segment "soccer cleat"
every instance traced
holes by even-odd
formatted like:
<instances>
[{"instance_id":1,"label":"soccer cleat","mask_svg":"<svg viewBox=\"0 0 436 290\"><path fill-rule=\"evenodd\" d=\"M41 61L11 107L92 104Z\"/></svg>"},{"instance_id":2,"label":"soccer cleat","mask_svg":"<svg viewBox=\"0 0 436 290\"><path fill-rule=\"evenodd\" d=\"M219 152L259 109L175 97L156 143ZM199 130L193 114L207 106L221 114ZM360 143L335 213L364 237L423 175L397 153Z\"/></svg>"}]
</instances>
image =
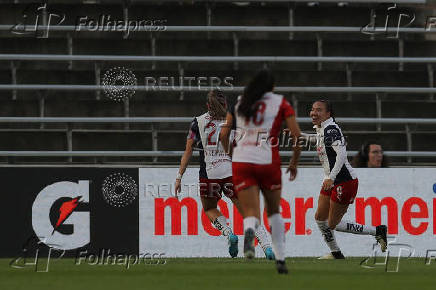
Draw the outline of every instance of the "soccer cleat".
<instances>
[{"instance_id":1,"label":"soccer cleat","mask_svg":"<svg viewBox=\"0 0 436 290\"><path fill-rule=\"evenodd\" d=\"M249 229L246 230L244 236L244 256L249 259L250 259L254 258L255 254L255 249L254 242L255 234L254 230L249 228Z\"/></svg>"},{"instance_id":2,"label":"soccer cleat","mask_svg":"<svg viewBox=\"0 0 436 290\"><path fill-rule=\"evenodd\" d=\"M284 260L280 261L282 260L276 260L276 267L279 274L288 274L288 270L286 264Z\"/></svg>"},{"instance_id":3,"label":"soccer cleat","mask_svg":"<svg viewBox=\"0 0 436 290\"><path fill-rule=\"evenodd\" d=\"M229 240L228 238L229 246L229 253L232 258L233 258L237 257L238 253L238 237L234 234L233 233L229 235Z\"/></svg>"},{"instance_id":4,"label":"soccer cleat","mask_svg":"<svg viewBox=\"0 0 436 290\"><path fill-rule=\"evenodd\" d=\"M382 252L385 252L387 248L387 226L385 225L380 225L376 227L376 233L375 237L377 241L380 245Z\"/></svg>"},{"instance_id":5,"label":"soccer cleat","mask_svg":"<svg viewBox=\"0 0 436 290\"><path fill-rule=\"evenodd\" d=\"M264 252L267 259L270 260L275 260L275 256L273 251L271 247L267 247Z\"/></svg>"},{"instance_id":6,"label":"soccer cleat","mask_svg":"<svg viewBox=\"0 0 436 290\"><path fill-rule=\"evenodd\" d=\"M334 251L336 252L332 252L324 256L319 257L318 260L322 260L339 259L345 259L345 258L341 251Z\"/></svg>"}]
</instances>

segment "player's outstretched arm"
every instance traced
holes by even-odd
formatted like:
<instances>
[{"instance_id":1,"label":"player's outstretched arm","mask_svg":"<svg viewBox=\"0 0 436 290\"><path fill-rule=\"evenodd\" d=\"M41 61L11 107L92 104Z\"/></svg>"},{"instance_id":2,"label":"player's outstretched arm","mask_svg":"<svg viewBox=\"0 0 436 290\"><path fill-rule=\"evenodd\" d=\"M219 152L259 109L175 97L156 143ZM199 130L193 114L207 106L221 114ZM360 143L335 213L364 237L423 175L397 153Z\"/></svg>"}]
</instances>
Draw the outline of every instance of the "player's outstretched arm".
<instances>
[{"instance_id":1,"label":"player's outstretched arm","mask_svg":"<svg viewBox=\"0 0 436 290\"><path fill-rule=\"evenodd\" d=\"M299 144L299 139L301 136L301 131L299 126L294 115L286 118L285 121L288 128L292 137L292 140L294 140L293 145L293 155L287 170L286 173L290 172L290 176L289 180L291 181L295 180L295 179L297 175L297 168L301 152L301 148Z\"/></svg>"},{"instance_id":2,"label":"player's outstretched arm","mask_svg":"<svg viewBox=\"0 0 436 290\"><path fill-rule=\"evenodd\" d=\"M193 150L194 139L188 138L186 142L186 145L184 153L181 160L178 174L176 178L175 186L175 190L176 196L181 190L181 181L182 177L185 172L192 154Z\"/></svg>"},{"instance_id":3,"label":"player's outstretched arm","mask_svg":"<svg viewBox=\"0 0 436 290\"><path fill-rule=\"evenodd\" d=\"M233 118L232 114L228 112L226 118L226 122L221 126L219 136L219 140L221 143L226 153L230 155L230 144L229 139L232 127L233 122Z\"/></svg>"}]
</instances>

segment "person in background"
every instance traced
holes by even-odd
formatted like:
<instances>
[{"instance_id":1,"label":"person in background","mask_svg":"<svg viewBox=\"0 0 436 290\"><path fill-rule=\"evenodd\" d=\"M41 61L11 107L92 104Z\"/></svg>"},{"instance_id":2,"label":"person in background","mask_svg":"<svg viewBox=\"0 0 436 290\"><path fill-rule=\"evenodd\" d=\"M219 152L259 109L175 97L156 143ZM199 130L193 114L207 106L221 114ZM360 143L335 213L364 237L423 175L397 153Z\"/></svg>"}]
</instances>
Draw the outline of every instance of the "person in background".
<instances>
[{"instance_id":1,"label":"person in background","mask_svg":"<svg viewBox=\"0 0 436 290\"><path fill-rule=\"evenodd\" d=\"M384 168L389 167L388 161L387 157L383 154L383 150L381 146L378 142L372 141L368 141L362 145L357 155L353 157L352 164L353 168Z\"/></svg>"}]
</instances>

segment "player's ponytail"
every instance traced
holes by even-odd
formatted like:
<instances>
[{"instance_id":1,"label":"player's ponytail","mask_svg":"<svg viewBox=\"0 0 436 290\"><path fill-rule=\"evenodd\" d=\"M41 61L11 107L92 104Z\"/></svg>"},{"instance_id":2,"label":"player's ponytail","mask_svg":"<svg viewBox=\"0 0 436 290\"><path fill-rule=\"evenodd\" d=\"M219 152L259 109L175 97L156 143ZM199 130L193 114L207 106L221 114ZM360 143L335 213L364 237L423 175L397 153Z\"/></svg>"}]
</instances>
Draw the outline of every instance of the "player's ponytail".
<instances>
[{"instance_id":1,"label":"player's ponytail","mask_svg":"<svg viewBox=\"0 0 436 290\"><path fill-rule=\"evenodd\" d=\"M267 70L260 70L251 80L245 88L239 105L237 113L247 118L253 116L257 108L255 108L255 104L265 93L273 90L274 84L274 78L271 72Z\"/></svg>"},{"instance_id":2,"label":"player's ponytail","mask_svg":"<svg viewBox=\"0 0 436 290\"><path fill-rule=\"evenodd\" d=\"M223 91L217 90L219 89L214 89L208 93L207 99L207 103L209 108L209 113L213 120L221 120L226 118L227 110L227 103L226 98L222 92Z\"/></svg>"}]
</instances>

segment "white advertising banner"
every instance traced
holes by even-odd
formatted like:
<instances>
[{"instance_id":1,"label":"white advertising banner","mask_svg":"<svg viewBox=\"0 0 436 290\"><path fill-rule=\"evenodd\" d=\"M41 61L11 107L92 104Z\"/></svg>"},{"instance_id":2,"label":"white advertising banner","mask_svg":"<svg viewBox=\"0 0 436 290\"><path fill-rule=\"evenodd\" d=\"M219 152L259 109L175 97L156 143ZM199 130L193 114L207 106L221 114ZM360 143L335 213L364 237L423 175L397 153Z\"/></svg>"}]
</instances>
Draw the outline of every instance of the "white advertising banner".
<instances>
[{"instance_id":1,"label":"white advertising banner","mask_svg":"<svg viewBox=\"0 0 436 290\"><path fill-rule=\"evenodd\" d=\"M139 253L162 252L168 257L229 257L226 239L213 227L203 212L198 192L198 168L189 168L183 178L181 195L178 200L174 196L174 183L178 168L141 168L139 172ZM384 224L388 225L390 247L392 255L398 255L398 251L405 248L415 256L426 256L427 251L436 249L436 168L406 168L368 169L356 169L359 180L359 190L355 201L350 207L344 219L372 225ZM319 256L329 252L318 229L314 219L323 173L321 168L300 168L296 182L290 182L282 168L282 192L281 211L286 227L286 256ZM345 256L368 256L373 253L374 237L336 232L338 244ZM243 256L242 252L243 240L243 228L242 219L229 199L225 197L218 204L221 211L227 218L234 232L240 237L239 256ZM262 249L257 245L256 256L263 257ZM261 222L269 228L266 214Z\"/></svg>"}]
</instances>

